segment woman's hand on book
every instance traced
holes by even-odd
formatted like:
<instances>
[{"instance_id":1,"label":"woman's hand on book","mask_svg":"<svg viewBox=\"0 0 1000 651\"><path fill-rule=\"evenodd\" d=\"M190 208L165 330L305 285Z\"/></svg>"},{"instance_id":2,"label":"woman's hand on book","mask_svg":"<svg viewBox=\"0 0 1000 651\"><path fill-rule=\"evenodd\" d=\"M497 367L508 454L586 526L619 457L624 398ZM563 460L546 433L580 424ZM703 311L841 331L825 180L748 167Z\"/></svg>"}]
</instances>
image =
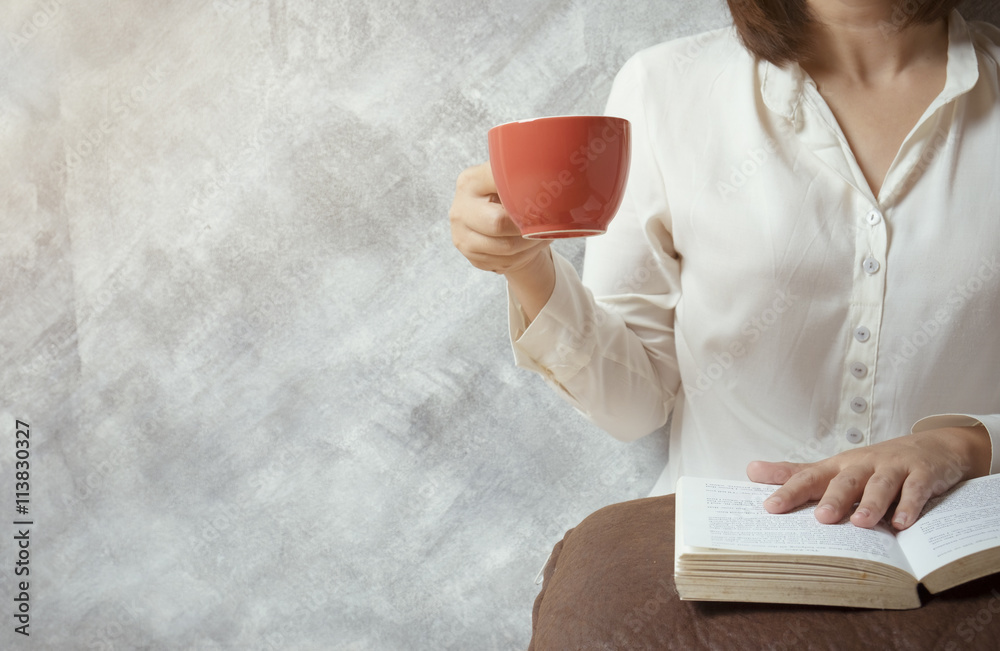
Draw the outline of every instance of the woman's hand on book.
<instances>
[{"instance_id":1,"label":"woman's hand on book","mask_svg":"<svg viewBox=\"0 0 1000 651\"><path fill-rule=\"evenodd\" d=\"M783 485L764 502L765 509L772 513L785 513L807 502L818 501L815 518L824 523L838 523L852 511L851 522L859 527L872 528L887 513L894 502L898 501L892 515L892 525L901 531L913 524L929 499L946 491L958 482L989 473L992 444L986 427L981 425L974 427L954 427L929 430L841 453L820 462L802 463L754 461L746 468L750 481Z\"/></svg>"}]
</instances>

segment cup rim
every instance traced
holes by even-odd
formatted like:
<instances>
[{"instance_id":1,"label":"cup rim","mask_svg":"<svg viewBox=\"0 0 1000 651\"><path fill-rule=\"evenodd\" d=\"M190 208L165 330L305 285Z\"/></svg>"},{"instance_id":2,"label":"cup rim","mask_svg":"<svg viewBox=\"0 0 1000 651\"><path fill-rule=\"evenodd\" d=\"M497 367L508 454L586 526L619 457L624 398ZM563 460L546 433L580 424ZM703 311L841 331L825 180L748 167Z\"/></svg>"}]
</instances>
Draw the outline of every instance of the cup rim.
<instances>
[{"instance_id":1,"label":"cup rim","mask_svg":"<svg viewBox=\"0 0 1000 651\"><path fill-rule=\"evenodd\" d=\"M535 122L566 119L568 118L587 119L610 119L619 121L626 124L630 124L629 120L618 116L594 114L587 114L583 115L564 115L542 116L511 121L495 125L489 129L492 130L511 125Z\"/></svg>"}]
</instances>

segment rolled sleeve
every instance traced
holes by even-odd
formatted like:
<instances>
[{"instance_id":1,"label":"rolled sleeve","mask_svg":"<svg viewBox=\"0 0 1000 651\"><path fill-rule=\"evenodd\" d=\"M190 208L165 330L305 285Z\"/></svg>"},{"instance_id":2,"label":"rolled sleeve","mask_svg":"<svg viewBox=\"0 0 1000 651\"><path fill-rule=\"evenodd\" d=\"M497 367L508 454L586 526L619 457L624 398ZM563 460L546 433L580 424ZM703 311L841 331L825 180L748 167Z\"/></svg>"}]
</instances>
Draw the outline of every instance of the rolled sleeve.
<instances>
[{"instance_id":1,"label":"rolled sleeve","mask_svg":"<svg viewBox=\"0 0 1000 651\"><path fill-rule=\"evenodd\" d=\"M554 253L556 281L552 296L530 325L515 298L509 294L509 326L516 365L537 373L584 416L619 440L635 440L664 425L675 395L669 388L677 386L679 379L673 376L665 382L654 363L664 366L665 372L675 373L676 365L662 355L653 355L618 309L610 309L595 298L566 259Z\"/></svg>"},{"instance_id":2,"label":"rolled sleeve","mask_svg":"<svg viewBox=\"0 0 1000 651\"><path fill-rule=\"evenodd\" d=\"M518 366L541 373L546 377L562 381L570 379L591 360L596 343L593 338L593 328L599 317L595 316L597 310L589 291L580 283L574 268L563 256L553 252L553 259L555 266L555 285L551 297L535 319L529 325L522 309L512 294L508 293L510 330L515 359Z\"/></svg>"}]
</instances>

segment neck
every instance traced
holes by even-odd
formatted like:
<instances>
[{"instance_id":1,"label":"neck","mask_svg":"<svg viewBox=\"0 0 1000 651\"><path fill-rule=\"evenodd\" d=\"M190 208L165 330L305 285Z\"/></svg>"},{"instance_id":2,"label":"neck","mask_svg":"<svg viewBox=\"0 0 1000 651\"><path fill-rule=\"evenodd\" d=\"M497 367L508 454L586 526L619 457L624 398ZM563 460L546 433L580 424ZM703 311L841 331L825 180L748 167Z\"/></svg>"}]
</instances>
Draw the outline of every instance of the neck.
<instances>
[{"instance_id":1,"label":"neck","mask_svg":"<svg viewBox=\"0 0 1000 651\"><path fill-rule=\"evenodd\" d=\"M800 64L813 76L837 76L866 85L873 84L892 79L912 68L941 62L947 58L948 31L946 20L941 20L931 24L919 24L903 27L902 23L908 18L898 0L807 0L813 19L809 33L812 54Z\"/></svg>"}]
</instances>

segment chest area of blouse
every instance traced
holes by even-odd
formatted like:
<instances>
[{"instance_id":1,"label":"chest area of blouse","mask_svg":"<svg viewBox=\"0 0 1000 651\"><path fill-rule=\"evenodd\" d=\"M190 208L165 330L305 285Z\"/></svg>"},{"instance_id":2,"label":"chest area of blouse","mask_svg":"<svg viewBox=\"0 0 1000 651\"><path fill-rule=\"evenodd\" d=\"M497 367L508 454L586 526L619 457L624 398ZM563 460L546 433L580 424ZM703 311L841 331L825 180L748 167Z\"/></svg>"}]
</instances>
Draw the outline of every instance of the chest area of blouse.
<instances>
[{"instance_id":1,"label":"chest area of blouse","mask_svg":"<svg viewBox=\"0 0 1000 651\"><path fill-rule=\"evenodd\" d=\"M736 124L693 136L683 148L694 153L690 158L664 157L666 192L670 202L674 242L690 281L695 276L720 287L738 279L786 287L794 279L833 289L848 290L859 272L893 263L892 278L927 277L929 268L944 264L946 273L962 274L967 266L1000 255L1000 195L988 170L1000 159L1000 126L994 121L976 125L963 135L958 123L928 129L912 153L911 162L890 201L881 206L843 167L828 164L835 143L804 143L790 123L772 122ZM993 154L985 161L972 150L991 140Z\"/></svg>"}]
</instances>

